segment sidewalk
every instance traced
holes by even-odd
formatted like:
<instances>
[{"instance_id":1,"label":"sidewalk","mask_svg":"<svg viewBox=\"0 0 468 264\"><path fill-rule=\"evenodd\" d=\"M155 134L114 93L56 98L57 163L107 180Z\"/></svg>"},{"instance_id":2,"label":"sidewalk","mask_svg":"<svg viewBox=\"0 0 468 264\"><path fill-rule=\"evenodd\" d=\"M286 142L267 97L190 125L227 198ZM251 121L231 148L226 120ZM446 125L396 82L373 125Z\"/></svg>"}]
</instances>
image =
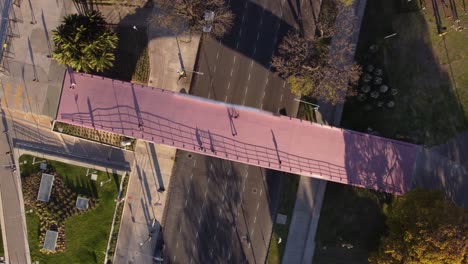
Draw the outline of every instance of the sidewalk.
<instances>
[{"instance_id":1,"label":"sidewalk","mask_svg":"<svg viewBox=\"0 0 468 264\"><path fill-rule=\"evenodd\" d=\"M297 195L288 235L287 242L282 261L284 263L305 263L309 264L313 262L315 247L315 237L319 220L327 182L322 180L306 177L301 177L298 188ZM330 54L341 54L336 50L340 49L340 45L344 43L355 45L346 58L333 60L338 63L353 63L355 51L367 0L354 0L352 8L352 14L345 14L337 17L337 26L344 21L350 21L346 15L352 15L354 26L350 27L352 31L340 32L333 38L330 50ZM343 103L335 106L324 102L319 102L320 107L317 119L317 123L327 124L339 128L343 109Z\"/></svg>"},{"instance_id":2,"label":"sidewalk","mask_svg":"<svg viewBox=\"0 0 468 264\"><path fill-rule=\"evenodd\" d=\"M47 116L54 119L63 80L65 68L49 57L51 55L53 30L60 24L64 15L75 11L71 1L56 1L52 2L44 0L22 1L20 8L14 5L10 13L11 37L6 38L7 47L2 60L2 65L5 70L0 73L1 85L0 92L2 107L7 108L11 111L20 111L35 116Z\"/></svg>"},{"instance_id":3,"label":"sidewalk","mask_svg":"<svg viewBox=\"0 0 468 264\"><path fill-rule=\"evenodd\" d=\"M127 194L124 207L114 259L114 263L151 263L155 253L155 248L159 233L159 227L162 222L170 180L175 161L176 148L140 141L136 145L135 162L129 180ZM148 46L150 65L150 76L148 85L173 91L180 92L183 88L188 94L190 87L191 75L188 71L187 77L179 81L177 72L181 67L181 61L187 71L193 70L200 40L200 35L194 35L190 38L182 35L177 41L175 37L157 29L154 25L148 27Z\"/></svg>"},{"instance_id":4,"label":"sidewalk","mask_svg":"<svg viewBox=\"0 0 468 264\"><path fill-rule=\"evenodd\" d=\"M46 119L53 118L57 107L64 72L64 68L60 66L50 58L52 30L59 24L64 14L74 11L71 1L57 1L53 3L45 0L28 1L23 1L20 7L13 5L11 10L9 23L11 30L5 42L6 48L3 53L2 64L2 71L0 75L0 86L1 107L16 113L21 113L22 118L28 119L41 125L50 126ZM19 175L19 171L13 172L8 168L4 168L0 178L1 208L1 221L5 253L7 262L23 264L31 262L29 252L24 214L24 208L22 200L21 181ZM5 152L10 150L13 154L13 138L16 138L14 126L9 120L10 116L3 116L3 129L10 130L8 134L2 135L0 142L0 150ZM2 165L13 164L18 156L2 155L1 159ZM25 130L34 131L38 126L27 126ZM32 137L27 139L36 142L42 138Z\"/></svg>"}]
</instances>

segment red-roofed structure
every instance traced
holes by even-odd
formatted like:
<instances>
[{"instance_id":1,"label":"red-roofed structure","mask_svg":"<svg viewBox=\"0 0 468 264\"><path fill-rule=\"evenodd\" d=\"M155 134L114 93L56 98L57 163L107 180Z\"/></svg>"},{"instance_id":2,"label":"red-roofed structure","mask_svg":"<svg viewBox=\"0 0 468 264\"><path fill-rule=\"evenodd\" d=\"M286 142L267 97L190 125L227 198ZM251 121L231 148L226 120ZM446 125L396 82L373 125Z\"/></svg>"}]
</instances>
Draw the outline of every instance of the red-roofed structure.
<instances>
[{"instance_id":1,"label":"red-roofed structure","mask_svg":"<svg viewBox=\"0 0 468 264\"><path fill-rule=\"evenodd\" d=\"M281 171L398 194L408 191L410 187L415 163L420 146L347 130L321 125L283 116L252 108L231 105L189 95L85 74L70 72L66 74L56 120L61 122L114 133L167 145L192 152ZM69 88L72 83L76 84L73 89Z\"/></svg>"}]
</instances>

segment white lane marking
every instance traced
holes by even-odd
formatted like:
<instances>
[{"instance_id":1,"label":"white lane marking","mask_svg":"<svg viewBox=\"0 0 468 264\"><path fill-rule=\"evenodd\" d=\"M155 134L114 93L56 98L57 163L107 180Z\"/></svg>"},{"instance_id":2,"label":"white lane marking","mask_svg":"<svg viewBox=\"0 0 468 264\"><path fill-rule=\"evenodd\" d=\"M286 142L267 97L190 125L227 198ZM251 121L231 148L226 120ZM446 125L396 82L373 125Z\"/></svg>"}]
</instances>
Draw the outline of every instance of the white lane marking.
<instances>
[{"instance_id":1,"label":"white lane marking","mask_svg":"<svg viewBox=\"0 0 468 264\"><path fill-rule=\"evenodd\" d=\"M190 180L192 180L193 176L193 172L190 177Z\"/></svg>"},{"instance_id":2,"label":"white lane marking","mask_svg":"<svg viewBox=\"0 0 468 264\"><path fill-rule=\"evenodd\" d=\"M205 199L207 195L207 191L209 190L205 190L204 197Z\"/></svg>"},{"instance_id":3,"label":"white lane marking","mask_svg":"<svg viewBox=\"0 0 468 264\"><path fill-rule=\"evenodd\" d=\"M230 83L229 81L227 88L228 91L230 88ZM231 75L232 77L232 74Z\"/></svg>"},{"instance_id":4,"label":"white lane marking","mask_svg":"<svg viewBox=\"0 0 468 264\"><path fill-rule=\"evenodd\" d=\"M180 226L179 229L179 233L181 233L182 226Z\"/></svg>"},{"instance_id":5,"label":"white lane marking","mask_svg":"<svg viewBox=\"0 0 468 264\"><path fill-rule=\"evenodd\" d=\"M234 56L233 61L234 64L236 61L237 56Z\"/></svg>"},{"instance_id":6,"label":"white lane marking","mask_svg":"<svg viewBox=\"0 0 468 264\"><path fill-rule=\"evenodd\" d=\"M195 251L195 244L193 244L192 249L192 251Z\"/></svg>"},{"instance_id":7,"label":"white lane marking","mask_svg":"<svg viewBox=\"0 0 468 264\"><path fill-rule=\"evenodd\" d=\"M217 221L216 229L217 228L219 227L219 221Z\"/></svg>"},{"instance_id":8,"label":"white lane marking","mask_svg":"<svg viewBox=\"0 0 468 264\"><path fill-rule=\"evenodd\" d=\"M242 27L239 31L239 37L243 36L242 35Z\"/></svg>"},{"instance_id":9,"label":"white lane marking","mask_svg":"<svg viewBox=\"0 0 468 264\"><path fill-rule=\"evenodd\" d=\"M179 244L179 243L177 241L176 246L177 249Z\"/></svg>"},{"instance_id":10,"label":"white lane marking","mask_svg":"<svg viewBox=\"0 0 468 264\"><path fill-rule=\"evenodd\" d=\"M210 166L210 170L213 171L213 164L211 162Z\"/></svg>"},{"instance_id":11,"label":"white lane marking","mask_svg":"<svg viewBox=\"0 0 468 264\"><path fill-rule=\"evenodd\" d=\"M198 238L199 232L197 230L196 234L196 238Z\"/></svg>"},{"instance_id":12,"label":"white lane marking","mask_svg":"<svg viewBox=\"0 0 468 264\"><path fill-rule=\"evenodd\" d=\"M226 94L225 99L224 101L227 102L228 96Z\"/></svg>"},{"instance_id":13,"label":"white lane marking","mask_svg":"<svg viewBox=\"0 0 468 264\"><path fill-rule=\"evenodd\" d=\"M210 86L211 88L213 85L214 79L211 79Z\"/></svg>"},{"instance_id":14,"label":"white lane marking","mask_svg":"<svg viewBox=\"0 0 468 264\"><path fill-rule=\"evenodd\" d=\"M260 108L261 109L263 109L263 103L261 103Z\"/></svg>"},{"instance_id":15,"label":"white lane marking","mask_svg":"<svg viewBox=\"0 0 468 264\"><path fill-rule=\"evenodd\" d=\"M197 160L196 158L194 161L193 167L195 167Z\"/></svg>"},{"instance_id":16,"label":"white lane marking","mask_svg":"<svg viewBox=\"0 0 468 264\"><path fill-rule=\"evenodd\" d=\"M268 84L269 80L268 76L265 83L266 84Z\"/></svg>"},{"instance_id":17,"label":"white lane marking","mask_svg":"<svg viewBox=\"0 0 468 264\"><path fill-rule=\"evenodd\" d=\"M247 8L248 1L246 1L244 7L245 8Z\"/></svg>"},{"instance_id":18,"label":"white lane marking","mask_svg":"<svg viewBox=\"0 0 468 264\"><path fill-rule=\"evenodd\" d=\"M230 75L232 78L233 73L233 69L231 69Z\"/></svg>"},{"instance_id":19,"label":"white lane marking","mask_svg":"<svg viewBox=\"0 0 468 264\"><path fill-rule=\"evenodd\" d=\"M253 55L257 54L256 53L256 49L257 49L255 45L253 52Z\"/></svg>"},{"instance_id":20,"label":"white lane marking","mask_svg":"<svg viewBox=\"0 0 468 264\"><path fill-rule=\"evenodd\" d=\"M202 223L201 222L201 214L200 217L198 219L198 224Z\"/></svg>"},{"instance_id":21,"label":"white lane marking","mask_svg":"<svg viewBox=\"0 0 468 264\"><path fill-rule=\"evenodd\" d=\"M252 59L250 66L252 69L253 65L253 61Z\"/></svg>"},{"instance_id":22,"label":"white lane marking","mask_svg":"<svg viewBox=\"0 0 468 264\"><path fill-rule=\"evenodd\" d=\"M242 17L242 21L240 22L244 23L245 17L245 13Z\"/></svg>"},{"instance_id":23,"label":"white lane marking","mask_svg":"<svg viewBox=\"0 0 468 264\"><path fill-rule=\"evenodd\" d=\"M208 184L210 183L210 177L208 177L207 185Z\"/></svg>"},{"instance_id":24,"label":"white lane marking","mask_svg":"<svg viewBox=\"0 0 468 264\"><path fill-rule=\"evenodd\" d=\"M248 76L248 81L250 81L251 76L250 72Z\"/></svg>"},{"instance_id":25,"label":"white lane marking","mask_svg":"<svg viewBox=\"0 0 468 264\"><path fill-rule=\"evenodd\" d=\"M219 208L219 216L221 216L222 212L222 208Z\"/></svg>"},{"instance_id":26,"label":"white lane marking","mask_svg":"<svg viewBox=\"0 0 468 264\"><path fill-rule=\"evenodd\" d=\"M187 204L188 202L186 198L185 203L185 207L187 207Z\"/></svg>"},{"instance_id":27,"label":"white lane marking","mask_svg":"<svg viewBox=\"0 0 468 264\"><path fill-rule=\"evenodd\" d=\"M260 32L258 32L257 35L256 40L258 41L260 36Z\"/></svg>"},{"instance_id":28,"label":"white lane marking","mask_svg":"<svg viewBox=\"0 0 468 264\"><path fill-rule=\"evenodd\" d=\"M258 201L256 210L258 211L259 207L259 203Z\"/></svg>"},{"instance_id":29,"label":"white lane marking","mask_svg":"<svg viewBox=\"0 0 468 264\"><path fill-rule=\"evenodd\" d=\"M236 47L237 50L239 47L239 42L237 42Z\"/></svg>"},{"instance_id":30,"label":"white lane marking","mask_svg":"<svg viewBox=\"0 0 468 264\"><path fill-rule=\"evenodd\" d=\"M254 222L253 222L255 225L256 221L256 215L254 218Z\"/></svg>"},{"instance_id":31,"label":"white lane marking","mask_svg":"<svg viewBox=\"0 0 468 264\"><path fill-rule=\"evenodd\" d=\"M259 196L263 195L262 194L262 190L261 188Z\"/></svg>"},{"instance_id":32,"label":"white lane marking","mask_svg":"<svg viewBox=\"0 0 468 264\"><path fill-rule=\"evenodd\" d=\"M210 98L211 92L212 91L209 91L208 98Z\"/></svg>"},{"instance_id":33,"label":"white lane marking","mask_svg":"<svg viewBox=\"0 0 468 264\"><path fill-rule=\"evenodd\" d=\"M285 88L286 82L287 81L283 81L283 85L282 88Z\"/></svg>"},{"instance_id":34,"label":"white lane marking","mask_svg":"<svg viewBox=\"0 0 468 264\"><path fill-rule=\"evenodd\" d=\"M176 259L176 256L174 254L173 261L174 263Z\"/></svg>"},{"instance_id":35,"label":"white lane marking","mask_svg":"<svg viewBox=\"0 0 468 264\"><path fill-rule=\"evenodd\" d=\"M215 64L213 71L215 74L217 66Z\"/></svg>"},{"instance_id":36,"label":"white lane marking","mask_svg":"<svg viewBox=\"0 0 468 264\"><path fill-rule=\"evenodd\" d=\"M282 95L281 93L280 102L282 102L283 97L283 93Z\"/></svg>"},{"instance_id":37,"label":"white lane marking","mask_svg":"<svg viewBox=\"0 0 468 264\"><path fill-rule=\"evenodd\" d=\"M218 50L216 57L217 61L219 58L219 52Z\"/></svg>"}]
</instances>

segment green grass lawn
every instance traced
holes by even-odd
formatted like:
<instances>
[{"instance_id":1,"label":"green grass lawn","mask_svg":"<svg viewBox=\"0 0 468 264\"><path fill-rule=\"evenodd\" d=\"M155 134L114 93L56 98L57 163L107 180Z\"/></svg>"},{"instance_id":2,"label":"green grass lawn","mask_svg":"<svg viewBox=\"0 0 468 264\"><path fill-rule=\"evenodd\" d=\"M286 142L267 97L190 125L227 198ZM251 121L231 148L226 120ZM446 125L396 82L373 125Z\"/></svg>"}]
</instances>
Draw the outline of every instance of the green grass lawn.
<instances>
[{"instance_id":1,"label":"green grass lawn","mask_svg":"<svg viewBox=\"0 0 468 264\"><path fill-rule=\"evenodd\" d=\"M383 212L384 204L391 202L392 196L390 195L361 188L343 185L336 183L328 182L316 236L316 249L314 257L314 263L366 263L370 252L374 250L378 244L380 237L385 231L384 217ZM350 249L342 247L342 244L350 244L354 247Z\"/></svg>"},{"instance_id":2,"label":"green grass lawn","mask_svg":"<svg viewBox=\"0 0 468 264\"><path fill-rule=\"evenodd\" d=\"M276 263L280 263L283 255L286 244L289 228L295 203L296 197L300 176L291 174L289 174L284 176L282 185L282 189L279 202L278 209L277 213L283 214L287 216L287 221L285 225L280 224L276 223L276 218L273 226L273 230L269 250L267 259L267 263L273 264ZM282 241L279 245L278 242L281 237Z\"/></svg>"},{"instance_id":3,"label":"green grass lawn","mask_svg":"<svg viewBox=\"0 0 468 264\"><path fill-rule=\"evenodd\" d=\"M398 94L395 98L395 109L377 108L375 107L368 111L364 110L363 103L358 102L355 98L350 98L344 109L342 127L363 131L370 127L379 132L386 137L395 138L420 144L433 145L443 143L457 133L466 129L466 115L468 111L468 44L468 30L457 32L451 26L451 18L444 18L443 20L449 31L443 38L437 34L433 16L433 12L429 0L427 9L410 12L401 8L396 1L368 1L360 37L356 59L365 66L371 63L384 69L384 82L388 83L389 87L398 89ZM376 43L379 47L375 61L369 62L369 46ZM457 1L461 20L466 22L468 14L464 14L461 5L461 1ZM384 40L384 36L397 32L397 36Z\"/></svg>"},{"instance_id":4,"label":"green grass lawn","mask_svg":"<svg viewBox=\"0 0 468 264\"><path fill-rule=\"evenodd\" d=\"M39 261L39 263L103 263L111 226L115 205L114 199L118 196L119 176L104 172L98 171L98 180L95 182L90 180L86 175L87 169L82 167L75 166L55 161L47 160L48 165L63 178L67 186L75 192L87 196L94 197L99 200L98 204L92 209L86 212L76 215L70 217L65 220L65 228L67 243L67 247L64 252L52 254L45 254L38 251L43 247L39 243L39 217L34 213L27 213L26 217L28 232L28 237L32 261ZM21 177L26 177L32 173L39 170L39 164L32 165L32 157L24 154L20 159ZM112 180L101 187L99 183L108 179ZM22 163L27 160L27 164Z\"/></svg>"},{"instance_id":5,"label":"green grass lawn","mask_svg":"<svg viewBox=\"0 0 468 264\"><path fill-rule=\"evenodd\" d=\"M402 3L409 3L405 0L397 1L367 1L367 5L356 56L357 61L365 67L370 64L383 69L383 78L390 88L398 88L398 93L395 97L395 109L373 107L365 111L363 103L351 97L345 105L342 122L342 127L363 131L370 127L384 136L421 144L432 145L440 144L466 128L466 116L468 112L468 31L455 32L450 26L448 33L442 37L437 35L432 11L429 0L425 11L409 8ZM377 248L380 238L386 231L383 212L386 203L390 202L393 197L365 189L342 185L335 183L328 183L316 238L317 242L314 263L366 263L370 252ZM376 43L379 48L376 55L369 55L369 46ZM459 14L462 21L466 21L468 17L459 5ZM395 37L384 40L384 36L397 32ZM342 247L343 243L353 245L352 250ZM450 19L443 18L445 25L451 25Z\"/></svg>"}]
</instances>

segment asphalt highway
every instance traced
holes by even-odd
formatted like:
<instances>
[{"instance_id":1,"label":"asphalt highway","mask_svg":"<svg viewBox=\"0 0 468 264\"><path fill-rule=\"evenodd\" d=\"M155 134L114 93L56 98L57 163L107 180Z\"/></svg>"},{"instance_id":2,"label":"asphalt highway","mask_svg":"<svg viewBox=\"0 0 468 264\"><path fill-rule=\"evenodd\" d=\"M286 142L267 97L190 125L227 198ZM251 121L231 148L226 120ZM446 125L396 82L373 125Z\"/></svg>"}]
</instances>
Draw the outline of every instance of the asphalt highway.
<instances>
[{"instance_id":1,"label":"asphalt highway","mask_svg":"<svg viewBox=\"0 0 468 264\"><path fill-rule=\"evenodd\" d=\"M190 153L178 150L176 158L176 165L169 189L169 196L163 223L163 234L165 243L164 258L167 263L265 263L278 199L283 173ZM307 19L298 19L297 5L304 4L302 10L307 9L312 1L266 0L253 1L245 0L231 0L231 4L236 14L236 23L230 33L220 41L204 34L195 70L204 74L194 76L190 93L195 95L233 104L249 106L273 112L281 112L295 117L297 104L285 81L275 75L271 70L271 59L278 44L292 26L301 27L297 22L304 23Z\"/></svg>"}]
</instances>

